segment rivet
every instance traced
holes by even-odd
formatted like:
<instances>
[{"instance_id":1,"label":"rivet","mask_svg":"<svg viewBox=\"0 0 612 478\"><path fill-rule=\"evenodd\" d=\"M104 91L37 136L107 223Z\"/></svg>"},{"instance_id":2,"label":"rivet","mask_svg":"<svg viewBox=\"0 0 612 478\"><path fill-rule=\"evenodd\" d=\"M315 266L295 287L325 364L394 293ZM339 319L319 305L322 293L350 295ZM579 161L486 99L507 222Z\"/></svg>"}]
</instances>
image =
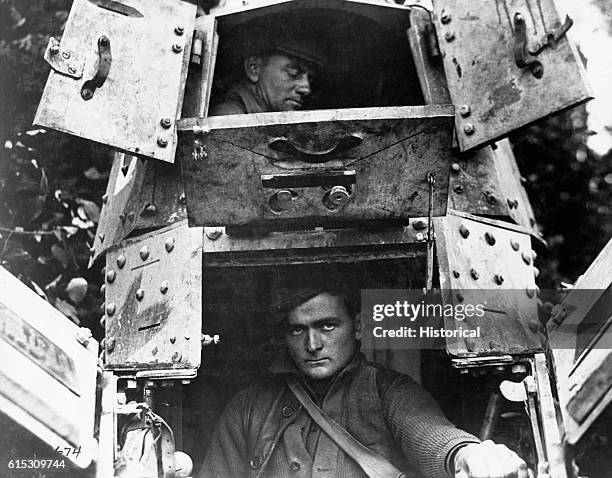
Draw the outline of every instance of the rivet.
<instances>
[{"instance_id":1,"label":"rivet","mask_svg":"<svg viewBox=\"0 0 612 478\"><path fill-rule=\"evenodd\" d=\"M531 256L526 254L524 251L522 254L522 258L525 264L527 265L531 265L532 261Z\"/></svg>"},{"instance_id":2,"label":"rivet","mask_svg":"<svg viewBox=\"0 0 612 478\"><path fill-rule=\"evenodd\" d=\"M168 281L163 281L160 286L160 291L162 294L166 294L169 288L169 286Z\"/></svg>"},{"instance_id":3,"label":"rivet","mask_svg":"<svg viewBox=\"0 0 612 478\"><path fill-rule=\"evenodd\" d=\"M62 53L62 57L65 59L69 59L70 57L70 53L65 51L63 52Z\"/></svg>"},{"instance_id":4,"label":"rivet","mask_svg":"<svg viewBox=\"0 0 612 478\"><path fill-rule=\"evenodd\" d=\"M101 294L105 294L106 286L107 285L103 284L100 287L100 292Z\"/></svg>"},{"instance_id":5,"label":"rivet","mask_svg":"<svg viewBox=\"0 0 612 478\"><path fill-rule=\"evenodd\" d=\"M417 220L413 222L412 225L415 230L422 230L427 228L427 223L423 220Z\"/></svg>"},{"instance_id":6,"label":"rivet","mask_svg":"<svg viewBox=\"0 0 612 478\"><path fill-rule=\"evenodd\" d=\"M106 349L107 353L111 353L114 351L116 342L114 338L110 337L106 342Z\"/></svg>"},{"instance_id":7,"label":"rivet","mask_svg":"<svg viewBox=\"0 0 612 478\"><path fill-rule=\"evenodd\" d=\"M473 124L471 123L467 123L466 125L465 123L463 130L466 135L470 135L474 133L475 129Z\"/></svg>"},{"instance_id":8,"label":"rivet","mask_svg":"<svg viewBox=\"0 0 612 478\"><path fill-rule=\"evenodd\" d=\"M459 164L455 162L454 161L451 165L451 168L452 172L457 173L459 173L461 168Z\"/></svg>"},{"instance_id":9,"label":"rivet","mask_svg":"<svg viewBox=\"0 0 612 478\"><path fill-rule=\"evenodd\" d=\"M167 146L168 145L168 141L166 138L162 137L158 137L157 142L158 146L162 147L162 148Z\"/></svg>"},{"instance_id":10,"label":"rivet","mask_svg":"<svg viewBox=\"0 0 612 478\"><path fill-rule=\"evenodd\" d=\"M446 24L450 23L452 18L450 14L444 10L442 10L440 19L442 24Z\"/></svg>"},{"instance_id":11,"label":"rivet","mask_svg":"<svg viewBox=\"0 0 612 478\"><path fill-rule=\"evenodd\" d=\"M72 67L72 66L68 68L68 72L71 74L76 74L76 68Z\"/></svg>"},{"instance_id":12,"label":"rivet","mask_svg":"<svg viewBox=\"0 0 612 478\"><path fill-rule=\"evenodd\" d=\"M156 345L151 351L152 354L155 355L158 353L158 349Z\"/></svg>"},{"instance_id":13,"label":"rivet","mask_svg":"<svg viewBox=\"0 0 612 478\"><path fill-rule=\"evenodd\" d=\"M498 285L502 285L504 281L504 279L502 275L500 274L495 274L494 279L495 283Z\"/></svg>"},{"instance_id":14,"label":"rivet","mask_svg":"<svg viewBox=\"0 0 612 478\"><path fill-rule=\"evenodd\" d=\"M176 338L175 336L171 336L169 339L172 344L174 344L176 342Z\"/></svg>"},{"instance_id":15,"label":"rivet","mask_svg":"<svg viewBox=\"0 0 612 478\"><path fill-rule=\"evenodd\" d=\"M104 233L100 233L102 234L99 234L99 238L100 242L103 242L105 238L105 234Z\"/></svg>"},{"instance_id":16,"label":"rivet","mask_svg":"<svg viewBox=\"0 0 612 478\"><path fill-rule=\"evenodd\" d=\"M93 90L89 88L83 88L81 91L81 97L85 100L87 101L93 97Z\"/></svg>"},{"instance_id":17,"label":"rivet","mask_svg":"<svg viewBox=\"0 0 612 478\"><path fill-rule=\"evenodd\" d=\"M172 47L172 51L176 53L178 53L182 52L183 48L182 45L178 44L174 44Z\"/></svg>"},{"instance_id":18,"label":"rivet","mask_svg":"<svg viewBox=\"0 0 612 478\"><path fill-rule=\"evenodd\" d=\"M109 37L103 36L100 37L98 41L100 45L104 46L108 46L110 42L108 38Z\"/></svg>"},{"instance_id":19,"label":"rivet","mask_svg":"<svg viewBox=\"0 0 612 478\"><path fill-rule=\"evenodd\" d=\"M185 204L186 202L186 197L185 193L181 193L179 197L179 201L181 204Z\"/></svg>"},{"instance_id":20,"label":"rivet","mask_svg":"<svg viewBox=\"0 0 612 478\"><path fill-rule=\"evenodd\" d=\"M469 235L470 233L468 228L463 224L462 224L459 230L461 235L465 240Z\"/></svg>"},{"instance_id":21,"label":"rivet","mask_svg":"<svg viewBox=\"0 0 612 478\"><path fill-rule=\"evenodd\" d=\"M149 257L150 252L148 246L143 246L145 247L142 247L139 253L141 259L144 261Z\"/></svg>"},{"instance_id":22,"label":"rivet","mask_svg":"<svg viewBox=\"0 0 612 478\"><path fill-rule=\"evenodd\" d=\"M155 215L157 212L157 206L154 204L149 204L144 208L143 213L145 215Z\"/></svg>"},{"instance_id":23,"label":"rivet","mask_svg":"<svg viewBox=\"0 0 612 478\"><path fill-rule=\"evenodd\" d=\"M460 272L456 270L453 270L452 273L455 278L459 278L460 276Z\"/></svg>"},{"instance_id":24,"label":"rivet","mask_svg":"<svg viewBox=\"0 0 612 478\"><path fill-rule=\"evenodd\" d=\"M144 291L142 288L138 288L136 292L136 299L141 302L144 297L145 292Z\"/></svg>"},{"instance_id":25,"label":"rivet","mask_svg":"<svg viewBox=\"0 0 612 478\"><path fill-rule=\"evenodd\" d=\"M471 277L475 280L478 280L479 276L479 273L473 268L470 269L470 273Z\"/></svg>"},{"instance_id":26,"label":"rivet","mask_svg":"<svg viewBox=\"0 0 612 478\"><path fill-rule=\"evenodd\" d=\"M166 129L170 128L172 122L170 118L162 118L160 121L161 126Z\"/></svg>"},{"instance_id":27,"label":"rivet","mask_svg":"<svg viewBox=\"0 0 612 478\"><path fill-rule=\"evenodd\" d=\"M453 186L453 189L456 193L461 194L463 192L463 188L461 184L458 184Z\"/></svg>"},{"instance_id":28,"label":"rivet","mask_svg":"<svg viewBox=\"0 0 612 478\"><path fill-rule=\"evenodd\" d=\"M106 314L109 316L113 316L116 310L116 307L114 303L108 303L110 304L106 305Z\"/></svg>"},{"instance_id":29,"label":"rivet","mask_svg":"<svg viewBox=\"0 0 612 478\"><path fill-rule=\"evenodd\" d=\"M416 240L420 242L425 240L424 234L422 233L417 233L416 236Z\"/></svg>"},{"instance_id":30,"label":"rivet","mask_svg":"<svg viewBox=\"0 0 612 478\"><path fill-rule=\"evenodd\" d=\"M50 49L50 54L55 55L59 53L60 49L59 45L55 44Z\"/></svg>"},{"instance_id":31,"label":"rivet","mask_svg":"<svg viewBox=\"0 0 612 478\"><path fill-rule=\"evenodd\" d=\"M109 283L113 283L115 279L116 275L116 274L114 270L108 270L106 274L106 281Z\"/></svg>"},{"instance_id":32,"label":"rivet","mask_svg":"<svg viewBox=\"0 0 612 478\"><path fill-rule=\"evenodd\" d=\"M511 246L514 251L518 251L520 248L520 244L516 241L513 238L512 240L511 238L510 243Z\"/></svg>"},{"instance_id":33,"label":"rivet","mask_svg":"<svg viewBox=\"0 0 612 478\"><path fill-rule=\"evenodd\" d=\"M134 212L130 212L127 214L127 218L129 222L133 221L135 217L135 213Z\"/></svg>"},{"instance_id":34,"label":"rivet","mask_svg":"<svg viewBox=\"0 0 612 478\"><path fill-rule=\"evenodd\" d=\"M467 105L461 105L459 109L460 115L463 117L467 117L471 114L471 110L469 106Z\"/></svg>"},{"instance_id":35,"label":"rivet","mask_svg":"<svg viewBox=\"0 0 612 478\"><path fill-rule=\"evenodd\" d=\"M459 302L463 302L464 301L464 297L463 294L459 293L458 294L457 292L456 297Z\"/></svg>"},{"instance_id":36,"label":"rivet","mask_svg":"<svg viewBox=\"0 0 612 478\"><path fill-rule=\"evenodd\" d=\"M173 362L180 362L182 359L182 355L178 352L174 352L174 353L171 358Z\"/></svg>"},{"instance_id":37,"label":"rivet","mask_svg":"<svg viewBox=\"0 0 612 478\"><path fill-rule=\"evenodd\" d=\"M174 31L178 36L183 35L184 31L184 27L181 25L179 25L175 27Z\"/></svg>"},{"instance_id":38,"label":"rivet","mask_svg":"<svg viewBox=\"0 0 612 478\"><path fill-rule=\"evenodd\" d=\"M99 322L102 327L106 326L105 325L106 320L106 316L104 315L101 317Z\"/></svg>"},{"instance_id":39,"label":"rivet","mask_svg":"<svg viewBox=\"0 0 612 478\"><path fill-rule=\"evenodd\" d=\"M106 204L108 201L108 196L109 195L105 194L102 196L102 200L103 204Z\"/></svg>"},{"instance_id":40,"label":"rivet","mask_svg":"<svg viewBox=\"0 0 612 478\"><path fill-rule=\"evenodd\" d=\"M485 236L485 241L491 246L493 246L496 242L496 240L493 234L489 232L485 232L484 238Z\"/></svg>"},{"instance_id":41,"label":"rivet","mask_svg":"<svg viewBox=\"0 0 612 478\"><path fill-rule=\"evenodd\" d=\"M451 42L455 39L455 34L452 32L447 32L446 31L445 36L446 41Z\"/></svg>"},{"instance_id":42,"label":"rivet","mask_svg":"<svg viewBox=\"0 0 612 478\"><path fill-rule=\"evenodd\" d=\"M122 254L118 256L116 260L117 265L120 269L124 267L126 262L126 257Z\"/></svg>"},{"instance_id":43,"label":"rivet","mask_svg":"<svg viewBox=\"0 0 612 478\"><path fill-rule=\"evenodd\" d=\"M207 238L213 241L217 240L222 234L222 231L218 229L213 229L215 230L207 231L206 234Z\"/></svg>"},{"instance_id":44,"label":"rivet","mask_svg":"<svg viewBox=\"0 0 612 478\"><path fill-rule=\"evenodd\" d=\"M165 244L165 248L168 253L172 252L175 246L175 240L174 238L170 238L166 240Z\"/></svg>"}]
</instances>

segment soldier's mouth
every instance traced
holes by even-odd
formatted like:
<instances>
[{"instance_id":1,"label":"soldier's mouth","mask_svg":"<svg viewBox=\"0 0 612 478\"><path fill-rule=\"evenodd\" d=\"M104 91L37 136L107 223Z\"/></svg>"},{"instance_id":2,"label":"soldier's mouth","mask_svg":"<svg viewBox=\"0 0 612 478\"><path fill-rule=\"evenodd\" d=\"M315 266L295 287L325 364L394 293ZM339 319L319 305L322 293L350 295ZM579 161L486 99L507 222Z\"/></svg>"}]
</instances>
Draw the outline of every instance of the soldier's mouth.
<instances>
[{"instance_id":1,"label":"soldier's mouth","mask_svg":"<svg viewBox=\"0 0 612 478\"><path fill-rule=\"evenodd\" d=\"M301 101L290 99L287 100L287 101L290 105L296 109L300 109L303 107L303 103Z\"/></svg>"},{"instance_id":2,"label":"soldier's mouth","mask_svg":"<svg viewBox=\"0 0 612 478\"><path fill-rule=\"evenodd\" d=\"M321 358L319 359L305 359L306 363L313 365L318 365L323 364L331 360L328 358Z\"/></svg>"}]
</instances>

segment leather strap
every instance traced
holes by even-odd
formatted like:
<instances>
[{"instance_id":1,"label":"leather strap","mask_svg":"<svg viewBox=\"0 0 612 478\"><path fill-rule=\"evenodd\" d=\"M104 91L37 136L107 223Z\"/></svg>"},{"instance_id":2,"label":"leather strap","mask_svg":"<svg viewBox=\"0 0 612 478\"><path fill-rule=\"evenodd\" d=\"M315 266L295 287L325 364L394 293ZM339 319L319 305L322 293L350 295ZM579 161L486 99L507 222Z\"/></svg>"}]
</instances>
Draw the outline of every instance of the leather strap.
<instances>
[{"instance_id":1,"label":"leather strap","mask_svg":"<svg viewBox=\"0 0 612 478\"><path fill-rule=\"evenodd\" d=\"M325 433L349 456L353 459L370 478L399 478L406 476L386 459L366 447L355 438L344 428L328 416L315 404L295 378L292 377L287 380L288 387L310 416Z\"/></svg>"}]
</instances>

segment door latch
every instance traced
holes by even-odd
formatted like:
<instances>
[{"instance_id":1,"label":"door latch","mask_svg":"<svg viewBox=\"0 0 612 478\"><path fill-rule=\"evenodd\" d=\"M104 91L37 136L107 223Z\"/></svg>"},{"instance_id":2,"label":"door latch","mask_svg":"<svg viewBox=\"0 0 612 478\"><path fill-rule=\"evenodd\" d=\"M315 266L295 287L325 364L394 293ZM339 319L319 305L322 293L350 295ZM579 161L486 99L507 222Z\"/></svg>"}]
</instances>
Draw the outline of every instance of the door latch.
<instances>
[{"instance_id":1,"label":"door latch","mask_svg":"<svg viewBox=\"0 0 612 478\"><path fill-rule=\"evenodd\" d=\"M110 69L112 60L110 42L109 38L103 34L97 41L98 47L98 63L96 72L92 79L89 80L84 83L81 90L81 97L86 101L92 98L96 89L102 86L106 80Z\"/></svg>"},{"instance_id":2,"label":"door latch","mask_svg":"<svg viewBox=\"0 0 612 478\"><path fill-rule=\"evenodd\" d=\"M564 22L561 26L551 31L546 33L541 39L529 48L529 52L531 55L535 55L539 54L542 50L549 46L554 48L560 40L564 37L567 32L573 25L573 21L567 14Z\"/></svg>"}]
</instances>

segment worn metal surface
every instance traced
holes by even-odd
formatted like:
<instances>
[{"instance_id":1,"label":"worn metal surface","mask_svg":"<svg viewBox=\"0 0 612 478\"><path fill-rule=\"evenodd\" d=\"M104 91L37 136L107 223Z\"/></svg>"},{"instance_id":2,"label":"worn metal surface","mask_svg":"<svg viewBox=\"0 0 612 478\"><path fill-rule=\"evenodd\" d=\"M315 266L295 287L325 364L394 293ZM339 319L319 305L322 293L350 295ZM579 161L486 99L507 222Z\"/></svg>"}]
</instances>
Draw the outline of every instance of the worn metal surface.
<instances>
[{"instance_id":1,"label":"worn metal surface","mask_svg":"<svg viewBox=\"0 0 612 478\"><path fill-rule=\"evenodd\" d=\"M99 223L92 250L90 265L108 248L115 245L135 231L154 229L167 226L186 219L185 199L179 165L163 163L155 161L145 161L123 153L116 153L103 202Z\"/></svg>"},{"instance_id":2,"label":"worn metal surface","mask_svg":"<svg viewBox=\"0 0 612 478\"><path fill-rule=\"evenodd\" d=\"M560 403L566 432L565 439L570 443L575 444L612 401L612 335L610 328L612 321L612 307L610 303L612 295L612 241L610 241L584 274L579 278L574 287L563 301L560 307L566 313L553 315L547 325L551 349L555 360L555 370Z\"/></svg>"},{"instance_id":3,"label":"worn metal surface","mask_svg":"<svg viewBox=\"0 0 612 478\"><path fill-rule=\"evenodd\" d=\"M110 7L103 7L87 0L74 1L61 42L61 51L76 53L84 62L82 78L76 79L54 70L50 74L34 122L40 125L106 144L132 154L173 162L176 146L176 134L175 121L181 110L196 9L195 5L176 0L153 2L142 0L124 0L125 6L140 12L141 16L126 14ZM96 88L91 99L81 95L82 86L96 77L99 61L97 44L102 35L109 39L112 59L106 80L102 86ZM163 127L160 121L165 118L171 119L170 128ZM181 35L175 31L177 25L184 29Z\"/></svg>"},{"instance_id":4,"label":"worn metal surface","mask_svg":"<svg viewBox=\"0 0 612 478\"><path fill-rule=\"evenodd\" d=\"M554 47L545 48L533 58L540 62L543 69L542 78L536 78L529 69L516 66L514 52L515 44L513 18L519 12L526 21L528 49L562 24L552 0L434 0L434 10L440 48L443 55L448 86L453 103L456 107L456 129L461 150L466 151L490 142L548 115L565 109L592 98L585 81L584 70L575 49L564 35ZM447 21L441 22L442 15L446 15Z\"/></svg>"},{"instance_id":5,"label":"worn metal surface","mask_svg":"<svg viewBox=\"0 0 612 478\"><path fill-rule=\"evenodd\" d=\"M484 355L519 354L542 350L544 337L537 313L537 298L534 274L531 262L530 235L511 230L502 222L489 219L485 224L475 217L469 218L450 214L443 218L436 218L435 222L441 290L446 291L444 303L483 305L485 314L481 317L475 316L461 321L445 318L446 327L452 329L463 328L473 330L480 326L480 338L447 338L447 348L452 355L463 357ZM528 264L522 256L529 257Z\"/></svg>"},{"instance_id":6,"label":"worn metal surface","mask_svg":"<svg viewBox=\"0 0 612 478\"><path fill-rule=\"evenodd\" d=\"M196 369L200 364L201 305L202 231L198 228L189 228L183 223L125 241L108 251L106 259L106 292L105 302L106 324L106 368L113 370L161 370L181 376L185 376L185 369Z\"/></svg>"},{"instance_id":7,"label":"worn metal surface","mask_svg":"<svg viewBox=\"0 0 612 478\"><path fill-rule=\"evenodd\" d=\"M413 225L377 230L343 229L322 229L303 231L272 232L258 236L241 237L227 234L225 228L204 228L203 240L204 262L205 266L248 266L340 262L353 262L377 259L407 259L413 257L424 258L426 237L420 225L421 219L413 221Z\"/></svg>"},{"instance_id":8,"label":"worn metal surface","mask_svg":"<svg viewBox=\"0 0 612 478\"><path fill-rule=\"evenodd\" d=\"M200 121L185 121L182 127L193 130L183 132L178 156L182 169L190 224L207 226L228 225L335 225L373 220L404 219L426 215L428 208L427 173L435 174L434 215L445 214L452 121L452 108L448 106L426 106L419 107L375 108L279 113L263 113L254 115L215 117ZM323 202L332 186L344 186L351 196L349 201L333 210ZM201 143L198 158L194 156L194 140ZM193 132L194 127L204 128L200 138Z\"/></svg>"},{"instance_id":9,"label":"worn metal surface","mask_svg":"<svg viewBox=\"0 0 612 478\"><path fill-rule=\"evenodd\" d=\"M86 468L95 456L97 448L94 438L94 421L95 417L97 358L98 343L81 329L2 267L0 270L0 352L2 359L0 366L0 412L8 416L53 448L60 447L80 448L80 454L69 453L65 457L81 468Z\"/></svg>"}]
</instances>

